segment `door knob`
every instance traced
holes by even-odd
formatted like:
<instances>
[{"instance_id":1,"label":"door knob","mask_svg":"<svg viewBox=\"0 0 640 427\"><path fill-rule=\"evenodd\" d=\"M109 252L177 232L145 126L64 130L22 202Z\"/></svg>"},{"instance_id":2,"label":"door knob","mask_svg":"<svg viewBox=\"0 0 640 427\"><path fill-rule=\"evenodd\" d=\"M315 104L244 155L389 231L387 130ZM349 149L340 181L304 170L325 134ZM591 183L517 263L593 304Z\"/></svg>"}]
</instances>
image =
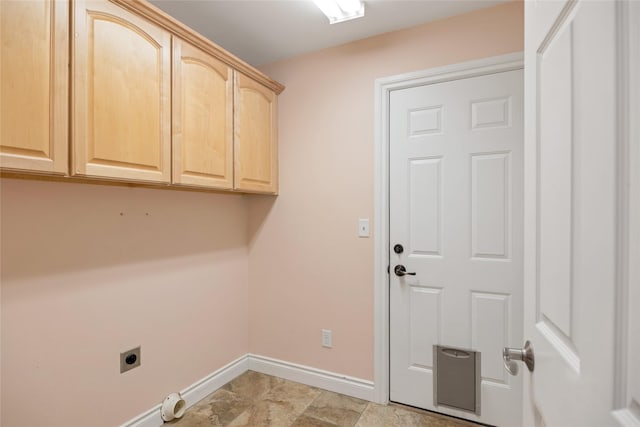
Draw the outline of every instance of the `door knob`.
<instances>
[{"instance_id":1,"label":"door knob","mask_svg":"<svg viewBox=\"0 0 640 427\"><path fill-rule=\"evenodd\" d=\"M404 266L402 265L396 265L394 269L394 273L398 276L401 277L406 275L410 275L414 276L417 274L414 272L407 272Z\"/></svg>"},{"instance_id":2,"label":"door knob","mask_svg":"<svg viewBox=\"0 0 640 427\"><path fill-rule=\"evenodd\" d=\"M504 347L503 352L503 360L505 368L511 375L517 375L518 371L518 366L517 361L521 361L524 362L530 372L534 372L534 352L528 339L525 343L524 348L520 349Z\"/></svg>"}]
</instances>

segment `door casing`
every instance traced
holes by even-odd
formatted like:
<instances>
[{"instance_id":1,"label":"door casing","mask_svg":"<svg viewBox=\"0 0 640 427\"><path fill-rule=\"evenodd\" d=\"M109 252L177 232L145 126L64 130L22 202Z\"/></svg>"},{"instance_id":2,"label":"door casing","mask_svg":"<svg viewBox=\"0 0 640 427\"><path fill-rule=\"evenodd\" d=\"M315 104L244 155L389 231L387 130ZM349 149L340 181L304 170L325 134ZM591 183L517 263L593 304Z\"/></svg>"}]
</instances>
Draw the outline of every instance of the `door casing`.
<instances>
[{"instance_id":1,"label":"door casing","mask_svg":"<svg viewBox=\"0 0 640 427\"><path fill-rule=\"evenodd\" d=\"M522 52L514 53L454 64L427 70L381 78L375 81L375 134L374 159L375 163L374 182L374 222L373 226L374 246L374 398L377 403L385 404L389 402L389 278L387 270L389 263L389 150L390 145L389 132L389 96L391 91L513 70L522 69L524 65L524 56Z\"/></svg>"}]
</instances>

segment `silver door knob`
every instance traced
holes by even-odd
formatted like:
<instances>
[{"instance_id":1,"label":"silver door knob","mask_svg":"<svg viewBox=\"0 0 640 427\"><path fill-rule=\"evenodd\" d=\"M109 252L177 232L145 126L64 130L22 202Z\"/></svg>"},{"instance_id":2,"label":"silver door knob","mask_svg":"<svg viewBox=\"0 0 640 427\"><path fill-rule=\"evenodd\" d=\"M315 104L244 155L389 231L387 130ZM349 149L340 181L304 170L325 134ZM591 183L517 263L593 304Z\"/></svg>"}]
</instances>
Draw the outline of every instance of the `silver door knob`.
<instances>
[{"instance_id":1,"label":"silver door knob","mask_svg":"<svg viewBox=\"0 0 640 427\"><path fill-rule=\"evenodd\" d=\"M530 372L533 372L534 368L534 352L528 339L525 343L524 348L520 349L504 347L503 352L503 358L505 369L512 375L517 375L518 371L518 366L517 362L520 361L524 362Z\"/></svg>"}]
</instances>

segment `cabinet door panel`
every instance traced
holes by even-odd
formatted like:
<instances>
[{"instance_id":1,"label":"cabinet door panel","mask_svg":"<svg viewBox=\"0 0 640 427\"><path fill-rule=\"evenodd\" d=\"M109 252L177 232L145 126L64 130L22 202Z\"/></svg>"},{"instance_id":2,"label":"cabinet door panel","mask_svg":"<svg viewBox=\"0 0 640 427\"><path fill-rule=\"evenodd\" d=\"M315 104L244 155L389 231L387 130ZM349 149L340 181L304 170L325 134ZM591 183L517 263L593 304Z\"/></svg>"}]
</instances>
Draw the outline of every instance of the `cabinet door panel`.
<instances>
[{"instance_id":1,"label":"cabinet door panel","mask_svg":"<svg viewBox=\"0 0 640 427\"><path fill-rule=\"evenodd\" d=\"M231 189L233 185L233 90L232 68L182 40L174 38L173 113L173 182L179 184L224 189Z\"/></svg>"},{"instance_id":2,"label":"cabinet door panel","mask_svg":"<svg viewBox=\"0 0 640 427\"><path fill-rule=\"evenodd\" d=\"M43 0L25 1L4 1L0 1L0 61L0 164L3 169L57 173L63 174L68 172L68 30L69 6L67 2Z\"/></svg>"},{"instance_id":3,"label":"cabinet door panel","mask_svg":"<svg viewBox=\"0 0 640 427\"><path fill-rule=\"evenodd\" d=\"M245 191L265 193L277 193L278 185L277 178L277 97L274 92L240 73L236 72L235 93L235 177L234 184L236 189Z\"/></svg>"},{"instance_id":4,"label":"cabinet door panel","mask_svg":"<svg viewBox=\"0 0 640 427\"><path fill-rule=\"evenodd\" d=\"M75 37L74 150L74 174L132 180L170 182L170 33L108 2L89 2L77 1L75 13Z\"/></svg>"}]
</instances>

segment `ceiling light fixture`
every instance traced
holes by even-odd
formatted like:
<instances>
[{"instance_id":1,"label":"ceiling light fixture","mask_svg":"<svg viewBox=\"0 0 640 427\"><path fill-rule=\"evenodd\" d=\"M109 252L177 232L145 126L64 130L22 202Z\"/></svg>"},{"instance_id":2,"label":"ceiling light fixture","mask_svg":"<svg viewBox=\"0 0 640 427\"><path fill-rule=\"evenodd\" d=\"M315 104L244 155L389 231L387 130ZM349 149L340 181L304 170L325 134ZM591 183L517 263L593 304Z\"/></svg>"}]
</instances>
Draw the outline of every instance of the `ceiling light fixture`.
<instances>
[{"instance_id":1,"label":"ceiling light fixture","mask_svg":"<svg viewBox=\"0 0 640 427\"><path fill-rule=\"evenodd\" d=\"M364 16L364 4L362 0L312 0L328 18L330 24L333 24L359 18Z\"/></svg>"}]
</instances>

